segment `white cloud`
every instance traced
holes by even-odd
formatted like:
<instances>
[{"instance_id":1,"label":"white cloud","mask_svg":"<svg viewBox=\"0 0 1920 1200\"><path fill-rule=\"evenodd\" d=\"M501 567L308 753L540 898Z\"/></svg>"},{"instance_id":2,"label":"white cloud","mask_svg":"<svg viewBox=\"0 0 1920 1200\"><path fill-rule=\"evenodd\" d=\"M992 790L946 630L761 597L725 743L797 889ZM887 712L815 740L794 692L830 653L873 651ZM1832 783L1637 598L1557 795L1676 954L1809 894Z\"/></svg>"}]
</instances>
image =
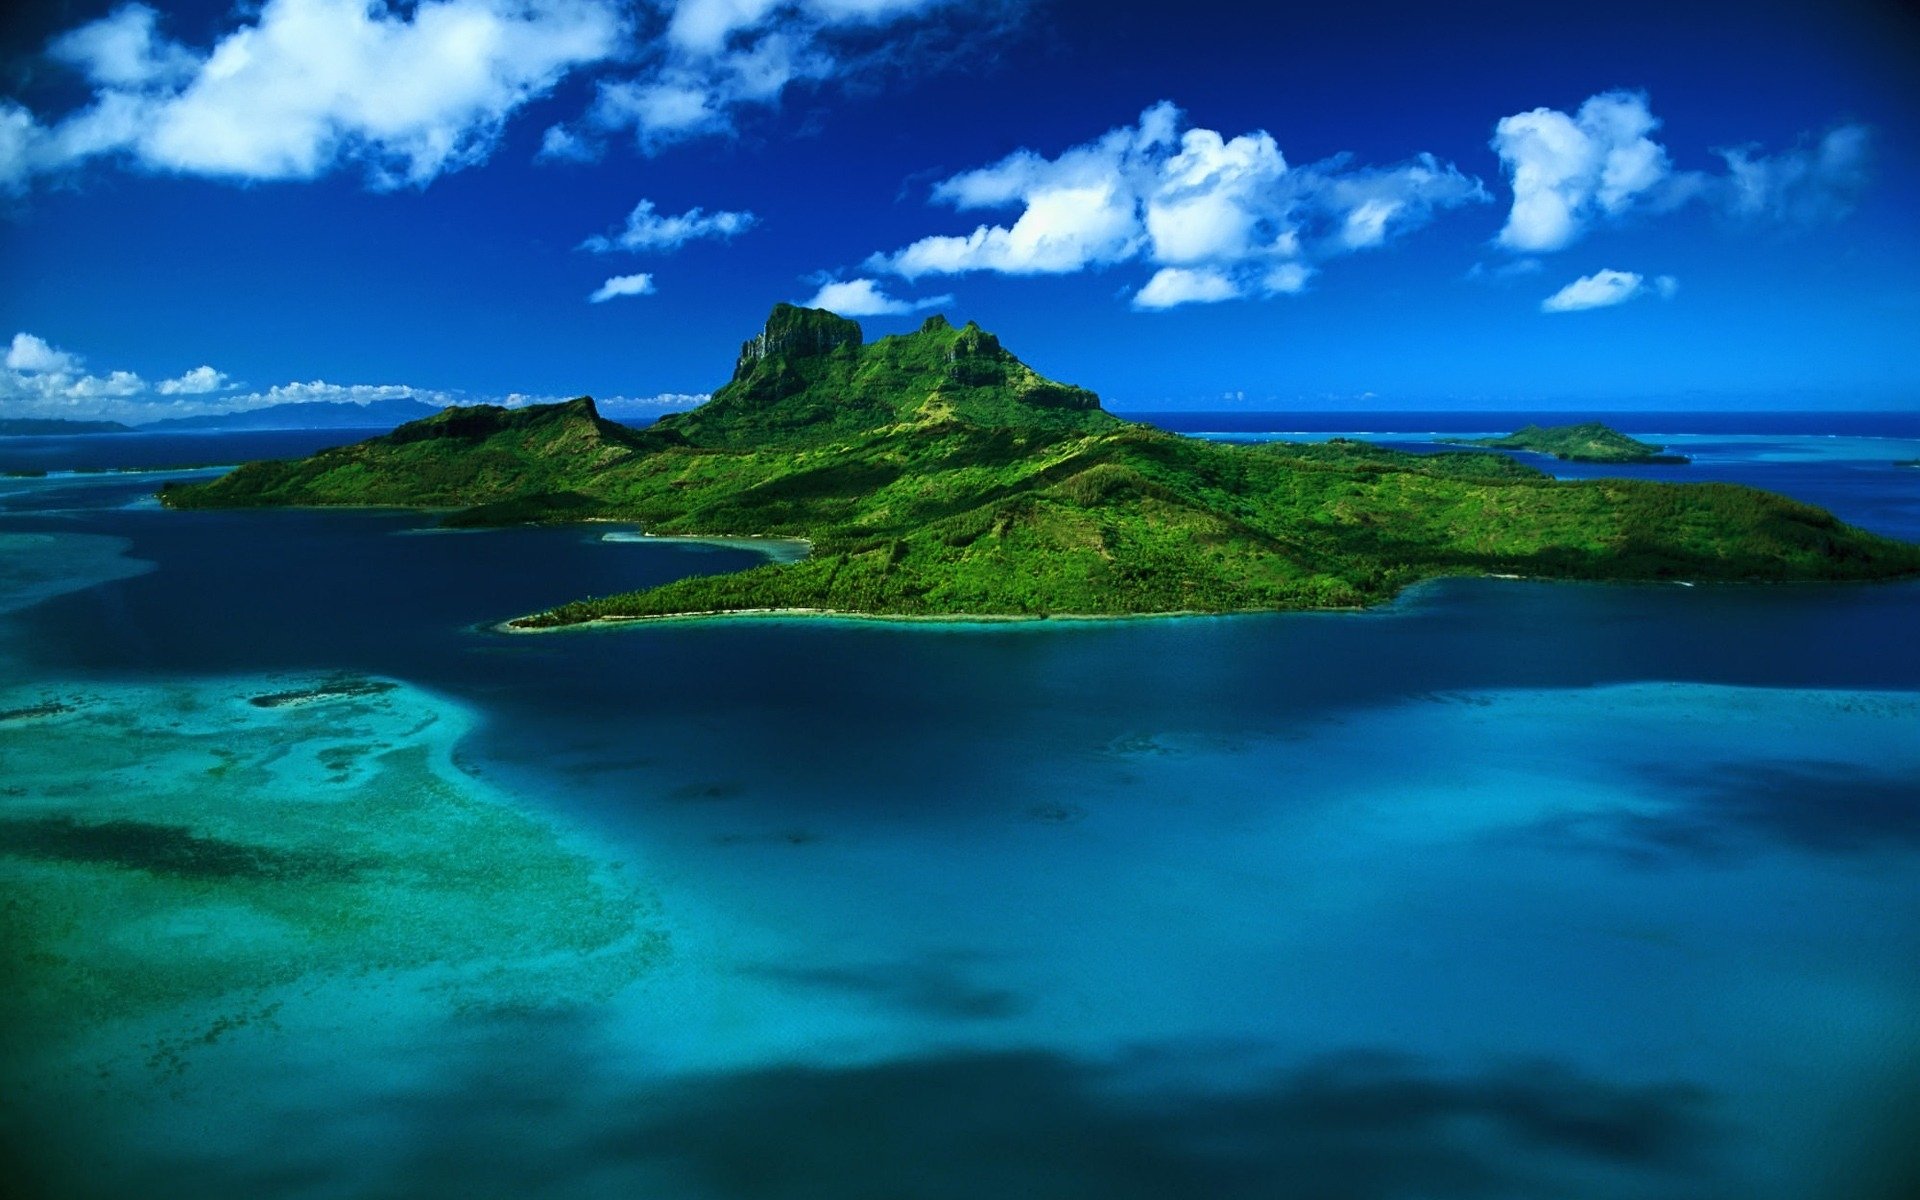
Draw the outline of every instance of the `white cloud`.
<instances>
[{"instance_id":1,"label":"white cloud","mask_svg":"<svg viewBox=\"0 0 1920 1200\"><path fill-rule=\"evenodd\" d=\"M595 235L582 243L582 248L602 253L618 250L636 251L671 251L691 240L706 238L728 239L750 228L757 220L752 212L718 211L708 215L699 206L677 216L661 216L652 201L642 199L629 214L623 229L609 236Z\"/></svg>"},{"instance_id":2,"label":"white cloud","mask_svg":"<svg viewBox=\"0 0 1920 1200\"><path fill-rule=\"evenodd\" d=\"M1478 281L1483 280L1509 281L1522 277L1540 273L1544 268L1543 260L1535 257L1522 257L1513 259L1495 266L1489 266L1483 262L1476 262L1465 272L1465 278Z\"/></svg>"},{"instance_id":3,"label":"white cloud","mask_svg":"<svg viewBox=\"0 0 1920 1200\"><path fill-rule=\"evenodd\" d=\"M1298 262L1286 262L1275 266L1262 276L1259 284L1261 291L1268 295L1287 294L1296 294L1303 291L1317 269Z\"/></svg>"},{"instance_id":4,"label":"white cloud","mask_svg":"<svg viewBox=\"0 0 1920 1200\"><path fill-rule=\"evenodd\" d=\"M145 411L155 397L194 395L212 392L226 386L228 377L208 366L193 369L176 378L152 384L133 371L112 370L103 375L87 372L83 357L54 347L43 338L27 332L16 332L8 346L0 376L0 416L72 417L124 419Z\"/></svg>"},{"instance_id":5,"label":"white cloud","mask_svg":"<svg viewBox=\"0 0 1920 1200\"><path fill-rule=\"evenodd\" d=\"M1022 0L499 0L261 0L240 5L211 45L186 45L167 38L155 9L135 2L54 39L47 55L78 72L90 92L80 108L43 119L17 103L0 100L0 194L20 194L35 179L106 158L146 171L248 181L309 179L357 165L376 189L418 185L489 158L507 121L572 74L595 74L595 100L583 118L547 129L538 158L584 162L600 157L608 134L631 130L646 149L690 137L729 133L741 110L777 105L791 85L932 69L999 27Z\"/></svg>"},{"instance_id":6,"label":"white cloud","mask_svg":"<svg viewBox=\"0 0 1920 1200\"><path fill-rule=\"evenodd\" d=\"M572 399L573 393L563 396L517 393L484 396L401 384L336 384L321 380L289 383L241 393L223 373L205 365L158 383L150 383L133 371L115 370L102 375L84 374L82 358L53 348L33 334L16 334L0 374L0 418L14 417L113 420L139 425L163 419L249 411L295 403L314 403L366 405L379 401L410 399L433 405L493 403L514 407ZM648 415L694 407L710 398L704 394L664 393L649 397L602 396L597 403L607 414Z\"/></svg>"},{"instance_id":7,"label":"white cloud","mask_svg":"<svg viewBox=\"0 0 1920 1200\"><path fill-rule=\"evenodd\" d=\"M1577 238L1594 217L1619 214L1672 173L1665 150L1647 136L1660 126L1642 93L1614 91L1590 97L1574 115L1543 107L1501 119L1491 143L1506 167L1514 195L1512 208L1497 240L1506 248L1527 252L1557 251Z\"/></svg>"},{"instance_id":8,"label":"white cloud","mask_svg":"<svg viewBox=\"0 0 1920 1200\"><path fill-rule=\"evenodd\" d=\"M1140 309L1159 310L1190 303L1211 303L1237 298L1242 294L1239 286L1229 277L1217 270L1207 268L1195 269L1176 267L1163 267L1133 297L1133 306Z\"/></svg>"},{"instance_id":9,"label":"white cloud","mask_svg":"<svg viewBox=\"0 0 1920 1200\"><path fill-rule=\"evenodd\" d=\"M1652 283L1655 290L1662 299L1671 299L1679 291L1679 281L1671 275L1662 275L1655 278Z\"/></svg>"},{"instance_id":10,"label":"white cloud","mask_svg":"<svg viewBox=\"0 0 1920 1200\"><path fill-rule=\"evenodd\" d=\"M15 333L0 371L0 416L119 420L134 424L171 417L245 410L301 401L359 402L410 396L441 405L453 401L454 394L395 385L333 385L322 381L289 384L239 395L226 374L206 364L155 383L130 370L112 370L100 375L87 372L81 356L54 348L36 334Z\"/></svg>"},{"instance_id":11,"label":"white cloud","mask_svg":"<svg viewBox=\"0 0 1920 1200\"><path fill-rule=\"evenodd\" d=\"M553 126L544 131L541 147L535 157L543 161L582 162L596 161L600 157L601 149L598 145L577 135L562 126Z\"/></svg>"},{"instance_id":12,"label":"white cloud","mask_svg":"<svg viewBox=\"0 0 1920 1200\"><path fill-rule=\"evenodd\" d=\"M75 355L56 349L39 336L24 332L16 332L5 355L4 366L9 370L31 373L69 373L80 369L82 360Z\"/></svg>"},{"instance_id":13,"label":"white cloud","mask_svg":"<svg viewBox=\"0 0 1920 1200\"><path fill-rule=\"evenodd\" d=\"M156 385L156 391L163 395L198 395L216 392L228 386L228 376L210 366L204 365L193 369L176 378L162 381Z\"/></svg>"},{"instance_id":14,"label":"white cloud","mask_svg":"<svg viewBox=\"0 0 1920 1200\"><path fill-rule=\"evenodd\" d=\"M190 78L198 65L192 52L159 36L157 28L158 14L150 6L132 3L107 16L56 38L48 47L48 56L77 68L90 82L109 87L140 88L148 85L181 83Z\"/></svg>"},{"instance_id":15,"label":"white cloud","mask_svg":"<svg viewBox=\"0 0 1920 1200\"><path fill-rule=\"evenodd\" d=\"M652 294L656 290L652 275L647 272L628 275L610 277L588 297L590 303L601 303L614 298Z\"/></svg>"},{"instance_id":16,"label":"white cloud","mask_svg":"<svg viewBox=\"0 0 1920 1200\"><path fill-rule=\"evenodd\" d=\"M1727 207L1736 216L1769 218L1792 221L1817 221L1841 216L1850 211L1867 181L1871 144L1870 130L1861 125L1845 125L1829 131L1817 143L1770 157L1757 154L1752 147L1718 150L1728 169Z\"/></svg>"},{"instance_id":17,"label":"white cloud","mask_svg":"<svg viewBox=\"0 0 1920 1200\"><path fill-rule=\"evenodd\" d=\"M1258 131L1230 138L1209 129L1185 129L1180 110L1165 101L1145 111L1136 126L1120 128L1050 159L1025 149L996 163L951 177L933 188L932 199L960 210L1018 207L1019 215L1009 224L979 224L968 234L934 235L867 260L867 268L905 277L983 271L1014 275L1063 274L1138 260L1165 267L1134 295L1134 307L1148 309L1302 290L1317 260L1380 245L1427 222L1440 209L1487 199L1478 182L1427 155L1386 168L1355 168L1345 156L1307 166L1291 167L1271 135Z\"/></svg>"},{"instance_id":18,"label":"white cloud","mask_svg":"<svg viewBox=\"0 0 1920 1200\"><path fill-rule=\"evenodd\" d=\"M872 278L857 278L852 280L823 282L816 294L804 303L805 307L825 309L847 317L906 314L951 303L954 297L949 294L911 300L897 298L884 293Z\"/></svg>"},{"instance_id":19,"label":"white cloud","mask_svg":"<svg viewBox=\"0 0 1920 1200\"><path fill-rule=\"evenodd\" d=\"M593 106L568 136L590 144L605 135L630 131L643 151L651 151L688 138L731 133L743 111L776 105L790 87L855 77L867 78L898 67L898 60L910 54L918 71L937 64L937 44L963 42L962 29L991 28L1002 13L1017 6L1007 0L965 4L957 0L678 0L670 5L670 17L642 72L599 82Z\"/></svg>"},{"instance_id":20,"label":"white cloud","mask_svg":"<svg viewBox=\"0 0 1920 1200\"><path fill-rule=\"evenodd\" d=\"M1645 278L1637 273L1602 268L1593 274L1576 279L1542 302L1542 311L1549 313L1571 312L1618 305L1646 293ZM1655 281L1655 289L1664 296L1671 296L1678 286L1672 276L1663 276Z\"/></svg>"},{"instance_id":21,"label":"white cloud","mask_svg":"<svg viewBox=\"0 0 1920 1200\"><path fill-rule=\"evenodd\" d=\"M153 10L135 4L55 40L48 53L76 68L93 88L91 103L52 125L20 124L17 108L0 121L0 181L64 169L97 157L115 154L146 170L244 180L307 179L352 162L362 164L376 187L418 184L486 158L507 118L576 68L607 59L619 50L627 25L614 0L432 0L401 7L382 0L270 0L206 51L191 50L160 35Z\"/></svg>"},{"instance_id":22,"label":"white cloud","mask_svg":"<svg viewBox=\"0 0 1920 1200\"><path fill-rule=\"evenodd\" d=\"M641 416L656 417L667 412L688 410L705 403L712 397L709 393L660 393L652 396L638 397L615 396L598 398L595 405L602 414L615 419L625 416Z\"/></svg>"},{"instance_id":23,"label":"white cloud","mask_svg":"<svg viewBox=\"0 0 1920 1200\"><path fill-rule=\"evenodd\" d=\"M1513 190L1512 208L1496 241L1506 249L1526 253L1549 252L1569 246L1595 224L1638 211L1663 212L1698 201L1735 216L1797 222L1831 219L1849 212L1867 180L1872 135L1864 125L1837 126L1813 144L1768 157L1751 147L1716 150L1726 166L1725 174L1673 170L1666 149L1650 137L1660 126L1644 93L1613 91L1592 96L1572 115L1545 107L1507 117L1498 122L1492 144L1502 159Z\"/></svg>"},{"instance_id":24,"label":"white cloud","mask_svg":"<svg viewBox=\"0 0 1920 1200\"><path fill-rule=\"evenodd\" d=\"M36 170L36 158L44 133L28 109L10 102L0 100L0 194L17 195L24 191Z\"/></svg>"}]
</instances>

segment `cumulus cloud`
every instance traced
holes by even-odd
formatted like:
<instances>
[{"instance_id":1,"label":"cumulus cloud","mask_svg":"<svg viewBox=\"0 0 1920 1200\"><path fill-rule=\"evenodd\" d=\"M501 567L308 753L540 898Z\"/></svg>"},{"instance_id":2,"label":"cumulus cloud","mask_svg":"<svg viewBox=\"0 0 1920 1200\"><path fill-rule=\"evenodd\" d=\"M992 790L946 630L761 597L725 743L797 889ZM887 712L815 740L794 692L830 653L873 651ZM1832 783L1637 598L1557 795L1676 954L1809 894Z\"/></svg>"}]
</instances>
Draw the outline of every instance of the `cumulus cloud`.
<instances>
[{"instance_id":1,"label":"cumulus cloud","mask_svg":"<svg viewBox=\"0 0 1920 1200\"><path fill-rule=\"evenodd\" d=\"M1678 281L1670 275L1660 275L1650 282L1637 273L1603 268L1593 274L1576 279L1543 301L1541 307L1543 312L1552 313L1570 312L1619 305L1651 291L1663 298L1671 298L1678 290Z\"/></svg>"},{"instance_id":2,"label":"cumulus cloud","mask_svg":"<svg viewBox=\"0 0 1920 1200\"><path fill-rule=\"evenodd\" d=\"M82 361L77 356L55 348L42 338L26 332L17 332L13 337L4 360L5 367L9 370L30 373L66 373L78 370Z\"/></svg>"},{"instance_id":3,"label":"cumulus cloud","mask_svg":"<svg viewBox=\"0 0 1920 1200\"><path fill-rule=\"evenodd\" d=\"M219 391L228 386L228 376L210 366L202 365L175 378L162 381L156 385L156 391L163 395L200 395Z\"/></svg>"},{"instance_id":4,"label":"cumulus cloud","mask_svg":"<svg viewBox=\"0 0 1920 1200\"><path fill-rule=\"evenodd\" d=\"M155 386L131 370L113 370L101 375L87 371L83 357L56 347L35 334L16 331L7 349L0 377L0 415L34 417L100 417L119 407L137 410L134 400L174 392L168 385L196 384L206 378L199 372L206 371L221 384L226 377L205 367Z\"/></svg>"},{"instance_id":5,"label":"cumulus cloud","mask_svg":"<svg viewBox=\"0 0 1920 1200\"><path fill-rule=\"evenodd\" d=\"M954 296L947 294L912 300L897 298L883 292L875 279L857 278L851 280L823 282L816 294L803 306L825 309L846 317L906 314L951 303Z\"/></svg>"},{"instance_id":6,"label":"cumulus cloud","mask_svg":"<svg viewBox=\"0 0 1920 1200\"><path fill-rule=\"evenodd\" d=\"M1506 248L1526 252L1556 251L1576 239L1596 216L1618 215L1669 177L1671 169L1666 150L1648 136L1660 126L1644 93L1614 91L1592 96L1573 114L1543 107L1503 118L1497 124L1492 146L1505 166L1513 191L1512 209L1497 241Z\"/></svg>"},{"instance_id":7,"label":"cumulus cloud","mask_svg":"<svg viewBox=\"0 0 1920 1200\"><path fill-rule=\"evenodd\" d=\"M752 212L718 211L708 214L699 206L679 215L665 216L658 213L653 202L642 199L628 215L624 228L609 235L596 235L583 242L581 248L601 253L623 250L637 252L674 250L689 241L705 238L728 239L749 229L757 220Z\"/></svg>"},{"instance_id":8,"label":"cumulus cloud","mask_svg":"<svg viewBox=\"0 0 1920 1200\"><path fill-rule=\"evenodd\" d=\"M870 256L867 268L908 278L979 271L1016 275L1069 273L1139 260L1161 268L1134 296L1134 306L1149 309L1300 291L1321 259L1375 247L1427 223L1438 210L1487 199L1479 182L1427 154L1391 167L1355 167L1346 155L1306 166L1290 166L1272 136L1261 130L1229 138L1214 130L1184 127L1183 113L1164 101L1146 110L1134 126L1119 128L1050 159L1029 149L943 181L932 190L932 200L959 209L1020 209L1011 223L980 223L970 233L929 236L891 253Z\"/></svg>"},{"instance_id":9,"label":"cumulus cloud","mask_svg":"<svg viewBox=\"0 0 1920 1200\"><path fill-rule=\"evenodd\" d=\"M1557 251L1577 241L1592 225L1637 212L1664 212L1697 202L1735 216L1797 222L1827 219L1847 213L1866 184L1871 135L1863 125L1838 126L1814 143L1770 157L1751 146L1717 151L1726 172L1675 171L1666 149L1651 137L1661 127L1644 92L1610 91L1588 98L1574 114L1544 107L1500 119L1491 144L1502 160L1513 194L1511 210L1496 240L1502 247L1525 254Z\"/></svg>"},{"instance_id":10,"label":"cumulus cloud","mask_svg":"<svg viewBox=\"0 0 1920 1200\"><path fill-rule=\"evenodd\" d=\"M376 187L419 184L487 157L508 117L578 67L607 59L620 49L628 24L614 0L429 0L409 6L382 0L268 0L206 50L191 49L162 36L154 10L135 3L53 41L48 54L76 69L93 89L90 104L47 126L16 105L0 117L0 175L17 191L29 175L65 169L95 158L113 155L145 170L244 180L309 179L347 163L360 163Z\"/></svg>"},{"instance_id":11,"label":"cumulus cloud","mask_svg":"<svg viewBox=\"0 0 1920 1200\"><path fill-rule=\"evenodd\" d=\"M627 275L610 277L588 297L590 303L602 303L614 298L652 294L656 290L652 275L647 272Z\"/></svg>"},{"instance_id":12,"label":"cumulus cloud","mask_svg":"<svg viewBox=\"0 0 1920 1200\"><path fill-rule=\"evenodd\" d=\"M1165 267L1161 269L1134 295L1132 303L1137 309L1156 310L1191 303L1211 303L1237 298L1242 295L1239 285L1225 274L1212 268Z\"/></svg>"}]
</instances>

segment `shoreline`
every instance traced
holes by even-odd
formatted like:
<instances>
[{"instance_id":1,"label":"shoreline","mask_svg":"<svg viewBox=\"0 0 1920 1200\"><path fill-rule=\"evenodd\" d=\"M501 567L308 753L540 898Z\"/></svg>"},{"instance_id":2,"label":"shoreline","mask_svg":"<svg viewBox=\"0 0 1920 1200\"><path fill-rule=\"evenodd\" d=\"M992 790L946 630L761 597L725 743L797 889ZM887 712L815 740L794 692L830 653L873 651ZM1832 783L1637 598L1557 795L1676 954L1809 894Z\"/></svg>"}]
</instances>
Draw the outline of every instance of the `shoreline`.
<instances>
[{"instance_id":1,"label":"shoreline","mask_svg":"<svg viewBox=\"0 0 1920 1200\"><path fill-rule=\"evenodd\" d=\"M784 564L802 561L812 555L814 542L809 538L760 535L653 534L639 528L636 521L606 518L588 518L586 523L628 524L636 526L632 532L617 531L603 534L599 540L604 543L619 544L667 544L708 545L730 549L741 549L763 554L772 562Z\"/></svg>"},{"instance_id":2,"label":"shoreline","mask_svg":"<svg viewBox=\"0 0 1920 1200\"><path fill-rule=\"evenodd\" d=\"M1038 625L1052 623L1085 624L1299 615L1384 615L1431 587L1452 581L1499 581L1574 586L1667 588L1730 587L1776 588L1895 585L1916 583L1915 575L1855 580L1640 580L1574 579L1490 572L1486 573L1439 575L1417 580L1376 604L1302 608L1255 608L1124 613L976 614L894 614L800 607L702 610L684 612L604 616L565 624L531 627L514 625L525 616L475 625L476 630L514 636L560 634L668 623L717 623L732 620L797 621L846 621L909 626L968 625Z\"/></svg>"},{"instance_id":3,"label":"shoreline","mask_svg":"<svg viewBox=\"0 0 1920 1200\"><path fill-rule=\"evenodd\" d=\"M787 621L847 621L907 625L1031 625L1050 623L1090 624L1298 614L1363 614L1380 611L1399 602L1408 592L1434 581L1422 580L1378 605L1288 609L1252 608L1225 610L1176 610L1134 613L968 614L891 614L815 608L765 608L706 610L672 613L603 616L567 624L532 627L514 625L519 616L481 627L506 635L540 635L665 623L720 622L735 619Z\"/></svg>"}]
</instances>

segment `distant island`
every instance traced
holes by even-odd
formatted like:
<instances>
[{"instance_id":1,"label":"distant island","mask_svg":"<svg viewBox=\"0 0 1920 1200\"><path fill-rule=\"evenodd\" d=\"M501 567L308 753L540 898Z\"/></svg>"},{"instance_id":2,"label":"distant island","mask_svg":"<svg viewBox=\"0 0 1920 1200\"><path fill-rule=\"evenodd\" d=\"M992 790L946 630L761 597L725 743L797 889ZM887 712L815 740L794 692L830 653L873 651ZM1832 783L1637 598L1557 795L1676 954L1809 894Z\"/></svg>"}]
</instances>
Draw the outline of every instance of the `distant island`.
<instances>
[{"instance_id":1,"label":"distant island","mask_svg":"<svg viewBox=\"0 0 1920 1200\"><path fill-rule=\"evenodd\" d=\"M445 525L476 526L597 519L637 522L648 534L807 539L813 552L801 560L570 603L510 623L537 629L600 620L755 612L841 613L907 618L1094 616L1364 607L1432 576L1494 574L1581 580L1867 580L1920 574L1920 548L1847 526L1825 511L1746 486L1617 480L1558 481L1507 456L1468 451L1413 455L1361 443L1232 445L1188 438L1112 416L1093 393L1041 377L981 328L932 317L916 332L866 343L859 325L829 312L781 305L741 351L732 379L703 406L637 430L601 418L590 398L543 406L450 408L382 436L294 461L254 462L211 482L168 485L159 496L172 509L334 505L442 509Z\"/></svg>"},{"instance_id":2,"label":"distant island","mask_svg":"<svg viewBox=\"0 0 1920 1200\"><path fill-rule=\"evenodd\" d=\"M50 436L133 432L133 428L119 422L105 421L75 420L56 418L0 418L0 436Z\"/></svg>"},{"instance_id":3,"label":"distant island","mask_svg":"<svg viewBox=\"0 0 1920 1200\"><path fill-rule=\"evenodd\" d=\"M303 429L359 429L390 428L439 413L440 407L411 397L390 397L363 402L347 401L308 401L284 403L226 413L158 420L137 427L140 432L252 432Z\"/></svg>"},{"instance_id":4,"label":"distant island","mask_svg":"<svg viewBox=\"0 0 1920 1200\"><path fill-rule=\"evenodd\" d=\"M1549 455L1563 461L1624 465L1685 464L1691 461L1687 456L1664 453L1664 447L1636 440L1598 421L1580 424L1548 427L1530 424L1505 437L1474 439L1441 439L1447 444L1470 445L1502 450L1518 450Z\"/></svg>"}]
</instances>

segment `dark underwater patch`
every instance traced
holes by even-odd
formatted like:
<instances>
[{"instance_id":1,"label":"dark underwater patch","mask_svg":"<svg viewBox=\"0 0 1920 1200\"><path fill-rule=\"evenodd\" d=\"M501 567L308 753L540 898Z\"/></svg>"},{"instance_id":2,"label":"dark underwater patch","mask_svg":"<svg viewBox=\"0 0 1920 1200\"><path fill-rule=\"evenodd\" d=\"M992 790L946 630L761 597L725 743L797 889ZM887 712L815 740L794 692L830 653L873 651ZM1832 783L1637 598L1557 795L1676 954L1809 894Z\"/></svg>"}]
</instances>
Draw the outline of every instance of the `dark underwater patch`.
<instances>
[{"instance_id":1,"label":"dark underwater patch","mask_svg":"<svg viewBox=\"0 0 1920 1200\"><path fill-rule=\"evenodd\" d=\"M1920 780L1835 761L1794 761L1650 765L1637 771L1650 790L1665 802L1656 809L1561 814L1532 828L1530 836L1583 843L1654 863L1674 858L1721 860L1774 847L1827 855L1851 855L1920 848Z\"/></svg>"},{"instance_id":2,"label":"dark underwater patch","mask_svg":"<svg viewBox=\"0 0 1920 1200\"><path fill-rule=\"evenodd\" d=\"M185 826L127 820L87 823L61 816L0 819L0 853L48 861L103 864L189 879L218 880L303 880L321 882L344 880L356 874L359 866L345 857L321 851L287 850L231 841L199 834Z\"/></svg>"}]
</instances>

